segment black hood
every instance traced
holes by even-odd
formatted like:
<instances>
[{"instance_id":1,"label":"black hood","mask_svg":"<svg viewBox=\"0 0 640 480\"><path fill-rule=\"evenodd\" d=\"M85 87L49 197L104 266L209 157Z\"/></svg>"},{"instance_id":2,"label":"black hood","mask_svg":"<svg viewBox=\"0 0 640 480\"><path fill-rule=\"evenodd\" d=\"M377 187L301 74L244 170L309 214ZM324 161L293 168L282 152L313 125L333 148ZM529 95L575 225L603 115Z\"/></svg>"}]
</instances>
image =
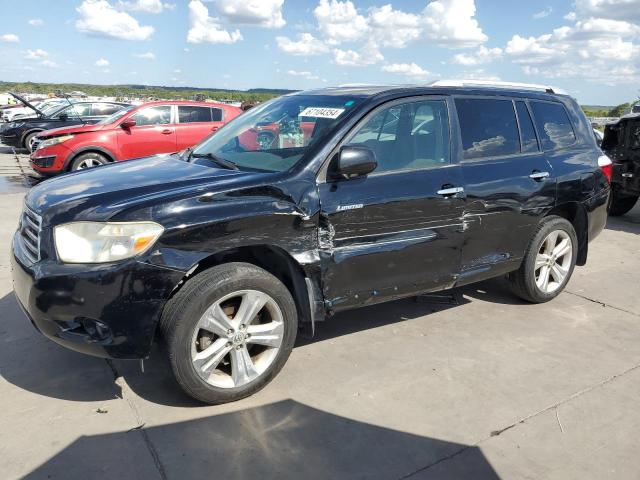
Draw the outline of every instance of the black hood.
<instances>
[{"instance_id":1,"label":"black hood","mask_svg":"<svg viewBox=\"0 0 640 480\"><path fill-rule=\"evenodd\" d=\"M143 159L115 163L79 172L63 175L43 182L30 190L25 200L27 205L42 216L44 225L53 225L72 221L87 220L102 221L113 219L120 213L145 206L151 206L169 199L230 190L252 184L256 180L262 178L266 174L221 169L185 162L174 156L157 156Z\"/></svg>"}]
</instances>

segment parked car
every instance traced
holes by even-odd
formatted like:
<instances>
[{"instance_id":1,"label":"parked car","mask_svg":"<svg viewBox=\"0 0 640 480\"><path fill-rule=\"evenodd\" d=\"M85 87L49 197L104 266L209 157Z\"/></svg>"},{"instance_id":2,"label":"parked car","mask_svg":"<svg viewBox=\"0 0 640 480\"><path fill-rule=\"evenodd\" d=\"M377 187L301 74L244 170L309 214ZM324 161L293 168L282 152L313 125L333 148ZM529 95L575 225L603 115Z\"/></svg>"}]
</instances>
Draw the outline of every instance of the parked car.
<instances>
[{"instance_id":1,"label":"parked car","mask_svg":"<svg viewBox=\"0 0 640 480\"><path fill-rule=\"evenodd\" d=\"M630 113L640 113L640 102L632 107L632 112Z\"/></svg>"},{"instance_id":2,"label":"parked car","mask_svg":"<svg viewBox=\"0 0 640 480\"><path fill-rule=\"evenodd\" d=\"M431 86L331 88L283 96L251 109L196 146L181 153L116 163L47 180L28 191L20 225L11 245L15 294L36 327L47 337L71 349L101 357L145 358L155 338L165 341L174 374L186 393L204 402L219 403L238 400L263 388L286 363L300 326L311 332L325 317L336 312L508 275L515 294L533 304L550 301L563 291L576 265L587 263L588 243L600 233L606 222L612 163L597 146L591 127L575 100L548 87L497 84L483 87L463 82L438 82ZM242 135L276 121L287 141L269 146L242 144ZM309 137L301 129L302 118L315 124Z\"/></svg>"},{"instance_id":3,"label":"parked car","mask_svg":"<svg viewBox=\"0 0 640 480\"><path fill-rule=\"evenodd\" d=\"M38 117L24 119L6 124L4 128L0 133L0 139L4 144L18 148L26 148L31 150L32 144L38 133L55 128L79 124L93 124L128 106L128 104L113 102L78 102L60 106L52 111L43 111L23 99L24 103L32 107L38 113Z\"/></svg>"},{"instance_id":4,"label":"parked car","mask_svg":"<svg viewBox=\"0 0 640 480\"><path fill-rule=\"evenodd\" d=\"M2 120L5 122L11 122L23 118L32 118L38 116L38 112L32 107L35 107L41 111L47 110L47 109L61 105L63 103L68 104L66 99L54 98L36 101L31 101L29 106L25 104L16 105L15 108L6 109L2 114ZM23 102L23 98L11 92L12 96L21 102Z\"/></svg>"},{"instance_id":5,"label":"parked car","mask_svg":"<svg viewBox=\"0 0 640 480\"><path fill-rule=\"evenodd\" d=\"M602 149L613 162L612 192L609 209L609 215L618 216L628 213L636 204L640 195L640 112L621 117L617 122L606 126L602 145Z\"/></svg>"},{"instance_id":6,"label":"parked car","mask_svg":"<svg viewBox=\"0 0 640 480\"><path fill-rule=\"evenodd\" d=\"M156 154L175 152L193 146L242 112L239 108L221 104L181 101L149 102L137 107L130 106L118 111L95 125L77 125L45 131L39 134L34 141L31 162L33 169L44 175L49 175L89 168L115 161L127 160Z\"/></svg>"}]
</instances>

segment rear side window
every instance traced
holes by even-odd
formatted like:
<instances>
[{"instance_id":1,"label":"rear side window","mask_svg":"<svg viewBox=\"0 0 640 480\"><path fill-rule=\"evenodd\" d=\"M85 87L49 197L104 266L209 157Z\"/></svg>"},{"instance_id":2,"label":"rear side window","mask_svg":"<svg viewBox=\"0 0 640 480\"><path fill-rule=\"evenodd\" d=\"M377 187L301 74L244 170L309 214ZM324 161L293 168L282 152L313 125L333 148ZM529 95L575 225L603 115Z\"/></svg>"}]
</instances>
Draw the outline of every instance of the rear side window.
<instances>
[{"instance_id":1,"label":"rear side window","mask_svg":"<svg viewBox=\"0 0 640 480\"><path fill-rule=\"evenodd\" d=\"M539 151L538 143L535 132L532 120L526 105L524 101L516 101L516 108L520 127L521 139L521 148L523 153Z\"/></svg>"},{"instance_id":2,"label":"rear side window","mask_svg":"<svg viewBox=\"0 0 640 480\"><path fill-rule=\"evenodd\" d=\"M530 104L532 109L538 131L541 137L541 141L543 150L548 151L569 146L576 142L576 137L567 113L565 109L561 104L555 103L532 101Z\"/></svg>"},{"instance_id":3,"label":"rear side window","mask_svg":"<svg viewBox=\"0 0 640 480\"><path fill-rule=\"evenodd\" d=\"M477 99L459 98L455 100L460 125L463 147L463 158L467 160L490 157L509 155L520 153L520 141L515 112L512 100Z\"/></svg>"},{"instance_id":4,"label":"rear side window","mask_svg":"<svg viewBox=\"0 0 640 480\"><path fill-rule=\"evenodd\" d=\"M211 122L211 109L207 107L191 106L184 106L180 105L178 107L179 123L188 123L207 122Z\"/></svg>"},{"instance_id":5,"label":"rear side window","mask_svg":"<svg viewBox=\"0 0 640 480\"><path fill-rule=\"evenodd\" d=\"M97 116L108 116L120 110L122 107L118 105L106 103L96 103L92 105L92 115Z\"/></svg>"},{"instance_id":6,"label":"rear side window","mask_svg":"<svg viewBox=\"0 0 640 480\"><path fill-rule=\"evenodd\" d=\"M212 121L216 122L218 121L222 121L223 119L223 113L222 109L218 108L211 108L211 113Z\"/></svg>"}]
</instances>

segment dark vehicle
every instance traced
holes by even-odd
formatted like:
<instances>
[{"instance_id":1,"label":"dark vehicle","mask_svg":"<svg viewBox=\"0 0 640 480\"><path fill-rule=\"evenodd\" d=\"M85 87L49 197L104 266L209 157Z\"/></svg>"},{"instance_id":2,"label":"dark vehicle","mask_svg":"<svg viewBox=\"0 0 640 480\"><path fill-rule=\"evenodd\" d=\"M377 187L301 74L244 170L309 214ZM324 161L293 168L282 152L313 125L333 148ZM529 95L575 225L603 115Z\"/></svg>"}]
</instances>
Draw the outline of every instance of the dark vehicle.
<instances>
[{"instance_id":1,"label":"dark vehicle","mask_svg":"<svg viewBox=\"0 0 640 480\"><path fill-rule=\"evenodd\" d=\"M546 302L560 294L576 266L587 263L588 244L605 226L611 162L600 152L586 118L573 98L549 89L524 86L451 86L441 83L425 87L359 87L323 89L279 97L245 112L194 148L181 153L112 164L47 180L30 190L12 247L14 292L35 326L47 337L71 349L107 358L145 358L157 336L165 342L176 379L188 394L209 404L233 401L258 391L280 371L292 349L299 327L313 333L316 324L335 312L508 275L516 295L532 303ZM278 140L270 146L240 140L259 125L278 123Z\"/></svg>"},{"instance_id":2,"label":"dark vehicle","mask_svg":"<svg viewBox=\"0 0 640 480\"><path fill-rule=\"evenodd\" d=\"M640 102L632 107L632 109L631 113L640 113Z\"/></svg>"},{"instance_id":3,"label":"dark vehicle","mask_svg":"<svg viewBox=\"0 0 640 480\"><path fill-rule=\"evenodd\" d=\"M18 148L25 148L31 151L33 143L38 133L51 129L80 124L94 124L129 105L122 103L97 101L93 102L76 102L61 106L52 110L40 110L24 99L14 94L20 101L37 113L37 117L20 119L6 124L0 133L0 140L6 145Z\"/></svg>"},{"instance_id":4,"label":"dark vehicle","mask_svg":"<svg viewBox=\"0 0 640 480\"><path fill-rule=\"evenodd\" d=\"M612 190L609 209L609 215L618 216L628 213L635 205L640 195L640 113L625 115L615 123L606 126L602 145L602 149L613 162Z\"/></svg>"}]
</instances>

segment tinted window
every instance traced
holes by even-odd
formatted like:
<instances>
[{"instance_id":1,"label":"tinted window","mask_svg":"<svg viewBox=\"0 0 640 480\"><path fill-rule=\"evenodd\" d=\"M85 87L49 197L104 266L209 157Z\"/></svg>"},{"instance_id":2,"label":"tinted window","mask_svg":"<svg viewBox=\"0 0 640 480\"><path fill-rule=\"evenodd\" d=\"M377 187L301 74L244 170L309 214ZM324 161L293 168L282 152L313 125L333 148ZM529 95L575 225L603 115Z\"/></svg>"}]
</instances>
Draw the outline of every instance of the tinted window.
<instances>
[{"instance_id":1,"label":"tinted window","mask_svg":"<svg viewBox=\"0 0 640 480\"><path fill-rule=\"evenodd\" d=\"M475 99L459 99L455 100L460 124L464 155L464 159L472 159L516 154L520 152L520 142L513 102L509 100Z\"/></svg>"},{"instance_id":2,"label":"tinted window","mask_svg":"<svg viewBox=\"0 0 640 480\"><path fill-rule=\"evenodd\" d=\"M155 106L143 109L131 117L136 121L136 125L139 126L150 125L167 124L171 123L171 106Z\"/></svg>"},{"instance_id":3,"label":"tinted window","mask_svg":"<svg viewBox=\"0 0 640 480\"><path fill-rule=\"evenodd\" d=\"M191 106L178 106L179 123L186 123L207 122L211 122L211 109L207 107Z\"/></svg>"},{"instance_id":4,"label":"tinted window","mask_svg":"<svg viewBox=\"0 0 640 480\"><path fill-rule=\"evenodd\" d=\"M92 115L97 116L108 116L120 110L122 107L118 105L106 103L96 103L92 105Z\"/></svg>"},{"instance_id":5,"label":"tinted window","mask_svg":"<svg viewBox=\"0 0 640 480\"><path fill-rule=\"evenodd\" d=\"M444 165L449 162L449 126L447 109L445 101L433 101L413 102L382 109L357 130L349 142L350 145L366 146L375 152L378 165L374 173L430 168Z\"/></svg>"},{"instance_id":6,"label":"tinted window","mask_svg":"<svg viewBox=\"0 0 640 480\"><path fill-rule=\"evenodd\" d=\"M636 124L631 126L630 139L630 147L633 149L640 149L640 124Z\"/></svg>"},{"instance_id":7,"label":"tinted window","mask_svg":"<svg viewBox=\"0 0 640 480\"><path fill-rule=\"evenodd\" d=\"M522 152L534 152L539 150L538 144L533 123L525 102L521 101L516 101L516 108L520 127L521 139L521 148Z\"/></svg>"},{"instance_id":8,"label":"tinted window","mask_svg":"<svg viewBox=\"0 0 640 480\"><path fill-rule=\"evenodd\" d=\"M218 108L211 108L211 111L212 121L222 121L223 119L223 113L222 109Z\"/></svg>"},{"instance_id":9,"label":"tinted window","mask_svg":"<svg viewBox=\"0 0 640 480\"><path fill-rule=\"evenodd\" d=\"M56 116L58 117L64 114L71 118L76 117L89 116L91 111L91 104L76 104L67 107L60 112Z\"/></svg>"},{"instance_id":10,"label":"tinted window","mask_svg":"<svg viewBox=\"0 0 640 480\"><path fill-rule=\"evenodd\" d=\"M572 145L576 139L574 132L565 108L561 104L544 102L530 102L532 108L537 128L540 135L543 149L547 151Z\"/></svg>"}]
</instances>

